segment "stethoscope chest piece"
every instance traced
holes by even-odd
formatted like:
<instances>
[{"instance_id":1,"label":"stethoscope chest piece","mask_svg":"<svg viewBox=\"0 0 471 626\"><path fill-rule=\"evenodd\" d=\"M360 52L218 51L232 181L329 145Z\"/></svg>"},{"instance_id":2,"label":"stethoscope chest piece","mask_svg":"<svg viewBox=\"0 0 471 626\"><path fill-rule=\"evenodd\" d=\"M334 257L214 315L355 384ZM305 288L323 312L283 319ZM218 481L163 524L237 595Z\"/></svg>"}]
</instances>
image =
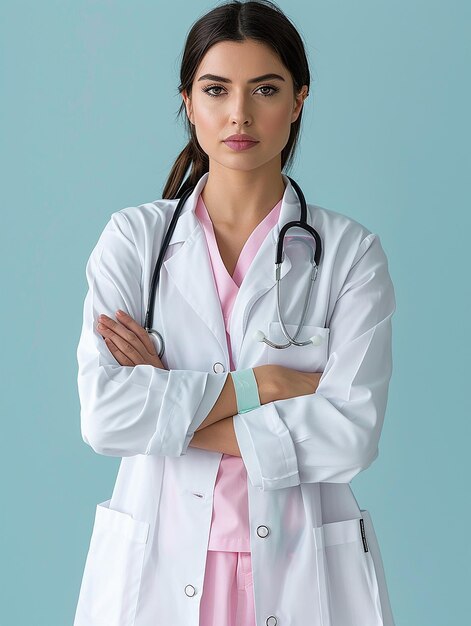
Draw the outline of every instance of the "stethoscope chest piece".
<instances>
[{"instance_id":1,"label":"stethoscope chest piece","mask_svg":"<svg viewBox=\"0 0 471 626\"><path fill-rule=\"evenodd\" d=\"M160 360L165 352L165 347L163 339L161 334L157 330L153 329L148 329L147 331L151 338L153 342L157 353Z\"/></svg>"}]
</instances>

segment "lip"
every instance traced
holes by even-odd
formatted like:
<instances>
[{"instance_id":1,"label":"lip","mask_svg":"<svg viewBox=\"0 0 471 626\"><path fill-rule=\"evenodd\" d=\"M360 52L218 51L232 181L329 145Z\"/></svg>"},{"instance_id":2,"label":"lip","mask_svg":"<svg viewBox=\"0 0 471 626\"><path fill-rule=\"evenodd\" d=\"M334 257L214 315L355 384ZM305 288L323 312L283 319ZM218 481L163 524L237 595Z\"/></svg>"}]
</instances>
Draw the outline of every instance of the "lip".
<instances>
[{"instance_id":1,"label":"lip","mask_svg":"<svg viewBox=\"0 0 471 626\"><path fill-rule=\"evenodd\" d=\"M223 142L234 151L241 151L249 149L253 147L260 142L248 134L235 134L228 137Z\"/></svg>"},{"instance_id":2,"label":"lip","mask_svg":"<svg viewBox=\"0 0 471 626\"><path fill-rule=\"evenodd\" d=\"M247 134L234 134L230 136L229 136L224 139L224 142L231 141L242 141L247 142L245 141L255 142L259 142L255 138Z\"/></svg>"},{"instance_id":3,"label":"lip","mask_svg":"<svg viewBox=\"0 0 471 626\"><path fill-rule=\"evenodd\" d=\"M236 151L241 151L249 149L255 147L260 142L252 141L242 141L238 140L238 141L225 140L224 143L233 150Z\"/></svg>"}]
</instances>

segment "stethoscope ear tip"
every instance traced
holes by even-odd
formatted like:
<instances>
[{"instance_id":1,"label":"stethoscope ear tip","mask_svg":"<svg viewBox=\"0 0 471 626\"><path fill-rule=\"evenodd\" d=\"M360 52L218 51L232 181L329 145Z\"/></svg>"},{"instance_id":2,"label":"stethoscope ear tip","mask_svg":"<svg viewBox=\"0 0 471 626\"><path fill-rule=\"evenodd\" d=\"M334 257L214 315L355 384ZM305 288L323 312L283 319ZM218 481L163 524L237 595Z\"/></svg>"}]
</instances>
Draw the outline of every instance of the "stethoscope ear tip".
<instances>
[{"instance_id":1,"label":"stethoscope ear tip","mask_svg":"<svg viewBox=\"0 0 471 626\"><path fill-rule=\"evenodd\" d=\"M263 342L265 338L265 334L260 330L258 330L254 333L253 337L254 341L256 341Z\"/></svg>"}]
</instances>

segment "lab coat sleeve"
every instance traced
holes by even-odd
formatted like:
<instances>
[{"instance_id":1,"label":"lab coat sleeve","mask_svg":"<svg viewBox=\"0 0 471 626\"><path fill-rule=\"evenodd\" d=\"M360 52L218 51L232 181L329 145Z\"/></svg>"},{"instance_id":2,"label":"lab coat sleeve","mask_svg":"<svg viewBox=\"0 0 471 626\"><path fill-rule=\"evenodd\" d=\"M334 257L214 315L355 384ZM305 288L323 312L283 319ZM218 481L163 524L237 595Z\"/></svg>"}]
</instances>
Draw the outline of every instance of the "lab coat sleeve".
<instances>
[{"instance_id":1,"label":"lab coat sleeve","mask_svg":"<svg viewBox=\"0 0 471 626\"><path fill-rule=\"evenodd\" d=\"M391 319L396 307L394 289L388 270L388 263L378 235L369 233L362 241L338 296L329 322L330 332L328 360L315 393L271 402L245 413L234 415L234 427L240 450L251 483L261 490L272 490L297 485L304 482L349 482L361 471L367 468L378 455L378 446L386 408L389 383L392 372L392 330Z\"/></svg>"},{"instance_id":2,"label":"lab coat sleeve","mask_svg":"<svg viewBox=\"0 0 471 626\"><path fill-rule=\"evenodd\" d=\"M88 287L83 306L83 323L77 350L78 372L78 389L81 408L81 432L83 440L96 452L103 455L124 457L139 454L163 456L180 456L185 454L195 431L213 407L224 385L228 373L214 373L203 371L163 369L147 364L123 367L114 357L96 328L97 318L102 312L115 320L118 308L124 310L143 326L144 320L142 289L142 266L127 217L121 210L111 216L89 258L86 267Z\"/></svg>"}]
</instances>

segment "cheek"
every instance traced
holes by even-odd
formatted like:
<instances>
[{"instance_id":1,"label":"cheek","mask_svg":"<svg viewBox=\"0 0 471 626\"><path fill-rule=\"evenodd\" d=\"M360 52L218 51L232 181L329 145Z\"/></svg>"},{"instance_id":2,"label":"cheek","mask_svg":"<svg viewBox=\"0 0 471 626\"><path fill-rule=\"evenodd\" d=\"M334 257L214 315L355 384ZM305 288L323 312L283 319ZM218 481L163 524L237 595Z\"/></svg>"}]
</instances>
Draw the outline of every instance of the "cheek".
<instances>
[{"instance_id":1,"label":"cheek","mask_svg":"<svg viewBox=\"0 0 471 626\"><path fill-rule=\"evenodd\" d=\"M206 109L202 110L201 108L195 116L194 120L196 124L195 131L199 142L202 147L206 145L210 146L220 134L220 127L221 123L218 115L215 110Z\"/></svg>"},{"instance_id":2,"label":"cheek","mask_svg":"<svg viewBox=\"0 0 471 626\"><path fill-rule=\"evenodd\" d=\"M285 137L288 132L288 136L289 136L291 120L291 110L287 106L286 108L274 110L263 117L263 127L265 131L269 136L278 137Z\"/></svg>"},{"instance_id":3,"label":"cheek","mask_svg":"<svg viewBox=\"0 0 471 626\"><path fill-rule=\"evenodd\" d=\"M218 125L218 121L221 116L221 112L216 108L218 107L204 106L201 105L196 107L195 112L195 118L196 126L201 128L202 132L212 130Z\"/></svg>"}]
</instances>

